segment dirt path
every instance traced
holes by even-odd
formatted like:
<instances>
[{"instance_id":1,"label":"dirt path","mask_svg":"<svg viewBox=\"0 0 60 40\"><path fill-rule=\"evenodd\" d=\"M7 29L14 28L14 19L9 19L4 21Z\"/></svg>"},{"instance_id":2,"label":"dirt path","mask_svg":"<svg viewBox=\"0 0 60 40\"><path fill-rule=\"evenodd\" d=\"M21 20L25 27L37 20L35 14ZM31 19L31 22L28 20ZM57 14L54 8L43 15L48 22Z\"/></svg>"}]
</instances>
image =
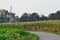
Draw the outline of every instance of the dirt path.
<instances>
[{"instance_id":1,"label":"dirt path","mask_svg":"<svg viewBox=\"0 0 60 40\"><path fill-rule=\"evenodd\" d=\"M39 36L39 40L60 40L60 35L57 35L45 32L30 32Z\"/></svg>"}]
</instances>

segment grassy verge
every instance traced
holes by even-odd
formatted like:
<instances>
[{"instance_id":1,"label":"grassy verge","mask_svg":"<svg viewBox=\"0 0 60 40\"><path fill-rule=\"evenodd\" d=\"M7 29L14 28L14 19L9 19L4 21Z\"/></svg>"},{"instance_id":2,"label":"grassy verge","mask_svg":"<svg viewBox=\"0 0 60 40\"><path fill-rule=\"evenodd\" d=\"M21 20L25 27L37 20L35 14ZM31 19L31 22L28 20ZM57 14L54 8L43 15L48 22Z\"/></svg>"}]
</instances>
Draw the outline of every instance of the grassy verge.
<instances>
[{"instance_id":1,"label":"grassy verge","mask_svg":"<svg viewBox=\"0 0 60 40\"><path fill-rule=\"evenodd\" d=\"M22 31L17 29L7 28L1 29L0 27L0 40L37 40L38 37L36 35L32 34L31 34L28 32Z\"/></svg>"}]
</instances>

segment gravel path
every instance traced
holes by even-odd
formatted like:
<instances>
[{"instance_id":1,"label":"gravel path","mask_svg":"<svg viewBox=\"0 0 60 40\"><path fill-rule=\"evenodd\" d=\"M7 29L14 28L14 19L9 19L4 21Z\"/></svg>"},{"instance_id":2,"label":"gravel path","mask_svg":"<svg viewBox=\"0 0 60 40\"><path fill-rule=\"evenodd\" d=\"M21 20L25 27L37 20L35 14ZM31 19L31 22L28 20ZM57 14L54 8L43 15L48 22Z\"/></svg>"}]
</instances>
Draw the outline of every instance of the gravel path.
<instances>
[{"instance_id":1,"label":"gravel path","mask_svg":"<svg viewBox=\"0 0 60 40\"><path fill-rule=\"evenodd\" d=\"M51 33L43 32L30 32L39 36L39 40L60 40L60 35L56 35Z\"/></svg>"}]
</instances>

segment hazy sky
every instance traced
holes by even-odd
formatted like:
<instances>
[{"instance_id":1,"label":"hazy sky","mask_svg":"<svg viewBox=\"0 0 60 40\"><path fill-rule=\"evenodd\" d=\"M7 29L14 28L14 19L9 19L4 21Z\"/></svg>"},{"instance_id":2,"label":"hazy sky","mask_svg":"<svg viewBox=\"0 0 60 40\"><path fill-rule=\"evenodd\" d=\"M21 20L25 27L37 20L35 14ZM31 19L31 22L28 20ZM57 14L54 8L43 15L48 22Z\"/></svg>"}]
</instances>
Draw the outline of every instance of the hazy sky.
<instances>
[{"instance_id":1,"label":"hazy sky","mask_svg":"<svg viewBox=\"0 0 60 40\"><path fill-rule=\"evenodd\" d=\"M17 14L16 15L22 16L21 15L26 12L29 13L36 12L40 14L38 15L43 15L41 14L47 15L51 13L56 12L58 10L60 10L60 0L0 0L0 9L5 9L9 10L10 9L10 5L12 5L13 12Z\"/></svg>"}]
</instances>

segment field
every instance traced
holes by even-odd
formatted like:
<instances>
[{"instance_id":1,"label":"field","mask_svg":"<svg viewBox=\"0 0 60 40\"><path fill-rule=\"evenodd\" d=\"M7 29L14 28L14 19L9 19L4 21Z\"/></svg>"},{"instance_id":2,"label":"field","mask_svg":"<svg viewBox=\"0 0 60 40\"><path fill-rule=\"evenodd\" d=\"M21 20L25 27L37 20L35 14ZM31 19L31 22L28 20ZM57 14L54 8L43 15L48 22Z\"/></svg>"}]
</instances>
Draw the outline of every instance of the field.
<instances>
[{"instance_id":1,"label":"field","mask_svg":"<svg viewBox=\"0 0 60 40\"><path fill-rule=\"evenodd\" d=\"M38 31L51 32L56 34L60 34L60 20L51 20L53 21L47 20L49 21L42 21L30 22L24 22L12 23L2 23L0 24L0 28L4 29L5 28L10 28L22 30L25 31L23 30L28 31Z\"/></svg>"}]
</instances>

